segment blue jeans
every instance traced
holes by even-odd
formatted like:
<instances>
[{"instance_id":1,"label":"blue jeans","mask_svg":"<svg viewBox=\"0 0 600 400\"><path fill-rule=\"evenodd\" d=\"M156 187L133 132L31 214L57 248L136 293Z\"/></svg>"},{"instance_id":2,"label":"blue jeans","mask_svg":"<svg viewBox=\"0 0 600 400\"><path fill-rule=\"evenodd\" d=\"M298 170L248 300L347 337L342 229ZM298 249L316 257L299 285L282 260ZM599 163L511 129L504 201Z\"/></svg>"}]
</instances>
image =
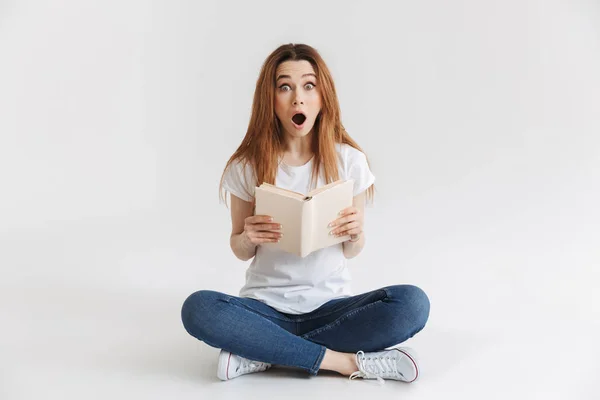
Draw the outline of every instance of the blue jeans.
<instances>
[{"instance_id":1,"label":"blue jeans","mask_svg":"<svg viewBox=\"0 0 600 400\"><path fill-rule=\"evenodd\" d=\"M181 313L183 325L189 334L213 347L223 349L248 359L274 364L298 367L316 376L327 349L349 353L376 351L399 344L415 335L424 327L428 319L430 307L429 299L420 288L410 285L395 285L350 297L331 300L312 312L298 315L282 313L258 300L233 296L209 290L201 290L190 295L184 302Z\"/></svg>"}]
</instances>

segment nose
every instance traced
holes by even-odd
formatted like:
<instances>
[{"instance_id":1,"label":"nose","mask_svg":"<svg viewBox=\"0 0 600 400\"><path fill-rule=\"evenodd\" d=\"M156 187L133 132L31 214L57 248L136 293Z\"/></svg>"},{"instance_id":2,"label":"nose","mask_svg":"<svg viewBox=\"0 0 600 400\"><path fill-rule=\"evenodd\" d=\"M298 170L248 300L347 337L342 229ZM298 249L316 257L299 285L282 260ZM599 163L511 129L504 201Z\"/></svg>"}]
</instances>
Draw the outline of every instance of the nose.
<instances>
[{"instance_id":1,"label":"nose","mask_svg":"<svg viewBox=\"0 0 600 400\"><path fill-rule=\"evenodd\" d=\"M296 95L295 99L294 97L293 105L303 104L305 103L301 100L300 100L298 95Z\"/></svg>"}]
</instances>

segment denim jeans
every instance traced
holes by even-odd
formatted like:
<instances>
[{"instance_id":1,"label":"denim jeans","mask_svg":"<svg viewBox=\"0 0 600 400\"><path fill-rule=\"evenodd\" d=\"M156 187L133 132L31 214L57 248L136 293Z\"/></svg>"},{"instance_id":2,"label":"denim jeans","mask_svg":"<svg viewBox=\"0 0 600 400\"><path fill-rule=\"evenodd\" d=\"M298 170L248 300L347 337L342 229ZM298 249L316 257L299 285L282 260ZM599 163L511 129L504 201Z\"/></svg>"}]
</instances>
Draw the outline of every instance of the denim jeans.
<instances>
[{"instance_id":1,"label":"denim jeans","mask_svg":"<svg viewBox=\"0 0 600 400\"><path fill-rule=\"evenodd\" d=\"M251 360L301 368L316 376L327 349L349 353L377 351L399 344L415 335L424 327L428 319L430 306L428 296L419 288L412 285L394 285L350 297L331 300L312 312L298 315L282 313L258 300L233 296L209 290L201 290L190 295L184 302L181 313L183 325L189 334L210 346L222 349Z\"/></svg>"}]
</instances>

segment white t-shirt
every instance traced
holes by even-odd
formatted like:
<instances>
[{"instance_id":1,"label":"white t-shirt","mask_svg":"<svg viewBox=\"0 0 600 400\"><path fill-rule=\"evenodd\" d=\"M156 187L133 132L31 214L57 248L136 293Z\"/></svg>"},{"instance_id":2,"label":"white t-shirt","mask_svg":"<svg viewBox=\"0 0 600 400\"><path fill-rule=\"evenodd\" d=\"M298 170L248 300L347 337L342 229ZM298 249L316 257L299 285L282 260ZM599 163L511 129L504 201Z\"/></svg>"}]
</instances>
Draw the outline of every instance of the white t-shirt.
<instances>
[{"instance_id":1,"label":"white t-shirt","mask_svg":"<svg viewBox=\"0 0 600 400\"><path fill-rule=\"evenodd\" d=\"M277 249L268 249L259 245L255 256L246 272L246 283L239 292L240 297L252 298L263 302L281 312L291 314L301 314L311 312L332 299L352 296L350 275L343 252L342 243L315 251L303 258ZM347 144L336 144L340 179L354 179L354 197L372 185L375 179L368 166L365 154ZM252 201L256 184L250 164L244 170L239 162L233 162L224 174L224 189L245 201ZM289 166L283 162L279 163L275 185L304 194L310 190L313 159L301 166ZM317 182L317 188L323 186L325 182L321 173Z\"/></svg>"}]
</instances>

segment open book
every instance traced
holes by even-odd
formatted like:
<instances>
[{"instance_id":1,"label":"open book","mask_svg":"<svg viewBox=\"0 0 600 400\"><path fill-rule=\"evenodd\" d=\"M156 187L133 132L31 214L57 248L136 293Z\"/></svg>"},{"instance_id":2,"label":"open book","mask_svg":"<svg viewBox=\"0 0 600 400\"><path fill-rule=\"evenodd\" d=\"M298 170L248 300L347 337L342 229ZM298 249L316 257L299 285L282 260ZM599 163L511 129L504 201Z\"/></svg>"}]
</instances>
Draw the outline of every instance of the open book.
<instances>
[{"instance_id":1,"label":"open book","mask_svg":"<svg viewBox=\"0 0 600 400\"><path fill-rule=\"evenodd\" d=\"M348 240L350 235L338 237L333 236L328 233L335 228L329 228L328 224L340 217L338 213L353 204L353 180L339 180L311 191L306 195L274 186L267 183L261 184L255 191L256 206L254 215L272 215L274 222L282 224L283 238L277 243L265 243L261 246L275 248L304 257L316 250Z\"/></svg>"}]
</instances>

